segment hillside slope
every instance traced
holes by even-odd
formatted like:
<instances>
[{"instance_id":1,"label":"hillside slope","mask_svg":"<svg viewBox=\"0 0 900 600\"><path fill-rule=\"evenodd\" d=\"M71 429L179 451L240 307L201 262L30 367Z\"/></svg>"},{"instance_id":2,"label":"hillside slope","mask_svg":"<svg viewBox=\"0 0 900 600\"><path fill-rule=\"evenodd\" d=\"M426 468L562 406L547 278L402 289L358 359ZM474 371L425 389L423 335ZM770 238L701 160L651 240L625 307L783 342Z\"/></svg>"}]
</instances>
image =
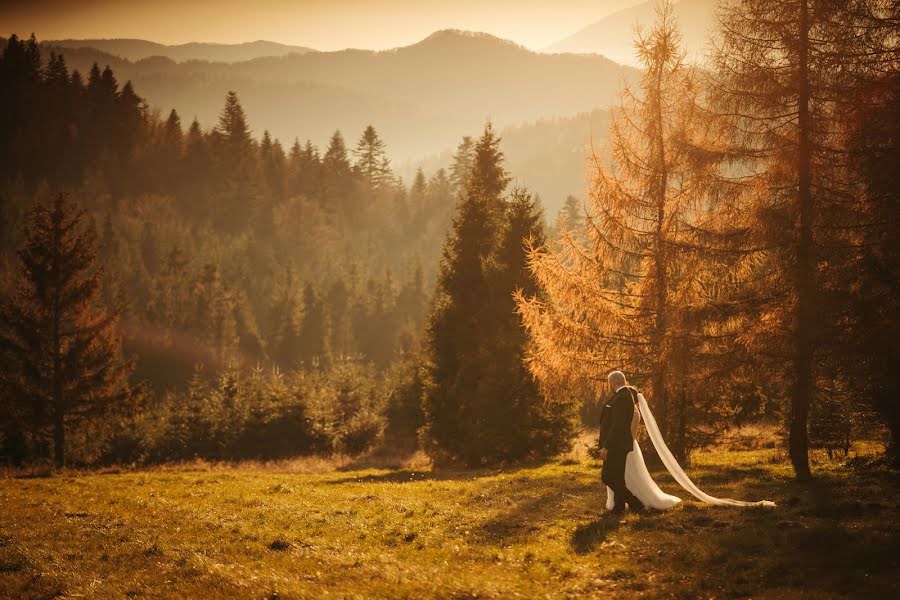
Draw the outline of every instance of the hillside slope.
<instances>
[{"instance_id":1,"label":"hillside slope","mask_svg":"<svg viewBox=\"0 0 900 600\"><path fill-rule=\"evenodd\" d=\"M557 53L592 53L601 54L623 64L636 65L637 61L634 52L635 24L647 28L655 21L656 0L649 1L614 13L545 48L544 52ZM678 22L688 54L691 58L699 58L704 50L707 40L715 25L715 10L718 0L681 0L674 5L674 15Z\"/></svg>"},{"instance_id":2,"label":"hillside slope","mask_svg":"<svg viewBox=\"0 0 900 600\"><path fill-rule=\"evenodd\" d=\"M282 56L294 53L301 54L315 51L311 48L281 44L262 40L237 44L200 43L196 42L174 45L167 45L140 39L67 39L48 41L50 45L66 48L91 48L132 61L158 56L168 58L177 62L196 60L233 63L271 56Z\"/></svg>"},{"instance_id":3,"label":"hillside slope","mask_svg":"<svg viewBox=\"0 0 900 600\"><path fill-rule=\"evenodd\" d=\"M91 48L57 48L44 44L44 51L62 51L70 65L86 73L93 62L111 65L121 83L130 79L151 107L164 112L176 107L185 122L197 116L204 128L214 126L227 90L237 90L256 136L267 130L287 144L297 136L323 146L334 129L341 129L352 142L368 123L374 124L386 142L394 160L419 158L456 145L463 135L478 132L488 118L499 128L544 118L567 116L606 107L614 100L621 81L635 77L636 71L599 56L551 55L536 53L491 36L454 31L441 31L412 46L381 52L354 50L287 55L234 63L188 61L181 63L159 57L132 62Z\"/></svg>"}]
</instances>

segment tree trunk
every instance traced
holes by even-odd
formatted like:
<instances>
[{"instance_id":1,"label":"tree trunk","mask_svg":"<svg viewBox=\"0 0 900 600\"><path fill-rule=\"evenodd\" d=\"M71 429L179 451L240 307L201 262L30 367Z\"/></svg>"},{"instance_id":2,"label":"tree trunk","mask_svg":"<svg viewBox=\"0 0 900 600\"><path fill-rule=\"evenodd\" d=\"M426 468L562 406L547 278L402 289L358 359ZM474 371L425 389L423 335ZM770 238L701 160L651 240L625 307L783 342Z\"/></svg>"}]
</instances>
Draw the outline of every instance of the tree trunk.
<instances>
[{"instance_id":1,"label":"tree trunk","mask_svg":"<svg viewBox=\"0 0 900 600\"><path fill-rule=\"evenodd\" d=\"M60 468L65 467L64 448L65 435L64 426L65 411L61 377L61 345L60 341L58 311L55 310L53 326L54 349L52 382L53 406L53 423L54 457L55 467Z\"/></svg>"},{"instance_id":2,"label":"tree trunk","mask_svg":"<svg viewBox=\"0 0 900 600\"><path fill-rule=\"evenodd\" d=\"M54 294L51 313L52 325L52 362L53 366L52 377L52 400L53 422L54 456L54 463L57 468L63 468L65 464L65 436L64 425L65 411L62 380L62 360L61 317L59 289L59 276L60 268L59 264L60 246L59 232L55 229L53 243L53 253Z\"/></svg>"},{"instance_id":3,"label":"tree trunk","mask_svg":"<svg viewBox=\"0 0 900 600\"><path fill-rule=\"evenodd\" d=\"M684 385L682 385L679 392L678 407L677 434L674 438L676 447L672 450L676 458L682 466L690 466L688 461L689 455L687 449L687 391Z\"/></svg>"},{"instance_id":4,"label":"tree trunk","mask_svg":"<svg viewBox=\"0 0 900 600\"><path fill-rule=\"evenodd\" d=\"M657 284L655 304L655 337L653 350L656 354L656 367L653 379L654 411L664 438L669 439L672 430L667 392L667 361L668 355L665 349L668 325L667 320L667 281L665 243L666 196L668 183L664 123L662 104L663 70L660 65L657 76L655 95L655 111L658 124L657 131L658 188L656 192L657 211L656 220L655 261Z\"/></svg>"},{"instance_id":5,"label":"tree trunk","mask_svg":"<svg viewBox=\"0 0 900 600\"><path fill-rule=\"evenodd\" d=\"M65 466L64 447L65 438L64 427L64 421L62 412L60 409L54 417L54 463L57 468L62 468Z\"/></svg>"},{"instance_id":6,"label":"tree trunk","mask_svg":"<svg viewBox=\"0 0 900 600\"><path fill-rule=\"evenodd\" d=\"M795 379L791 405L789 450L795 474L798 479L807 479L811 476L808 454L808 421L813 385L814 276L812 264L812 213L810 139L808 50L809 36L808 11L807 1L803 0L800 5L799 25L798 106L798 192L800 236L796 254L797 264L797 292L794 372Z\"/></svg>"}]
</instances>

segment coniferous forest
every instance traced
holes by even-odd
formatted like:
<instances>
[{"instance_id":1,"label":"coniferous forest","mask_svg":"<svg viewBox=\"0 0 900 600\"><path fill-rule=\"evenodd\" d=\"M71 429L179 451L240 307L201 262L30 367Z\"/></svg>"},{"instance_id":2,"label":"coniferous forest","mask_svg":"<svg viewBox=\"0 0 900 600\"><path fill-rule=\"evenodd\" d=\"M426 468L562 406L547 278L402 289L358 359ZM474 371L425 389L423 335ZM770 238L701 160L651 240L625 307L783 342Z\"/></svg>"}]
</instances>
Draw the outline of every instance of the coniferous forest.
<instances>
[{"instance_id":1,"label":"coniferous forest","mask_svg":"<svg viewBox=\"0 0 900 600\"><path fill-rule=\"evenodd\" d=\"M325 149L296 139L287 151L266 132L254 139L238 96L231 91L224 100L218 125L205 132L196 121L187 126L175 110L163 118L152 113L128 81L120 85L112 71L95 64L86 77L67 68L64 56L53 53L43 65L37 40L11 37L3 54L4 108L4 268L8 366L4 453L16 461L50 456L79 462L275 458L307 453L362 452L384 438L402 448L416 448L424 416L422 400L425 326L443 242L456 210L482 193L470 176L479 168L492 178L490 231L463 244L497 243L507 272L490 309L507 323L501 331L516 379L497 374L497 385L528 380L522 358L524 334L514 314L513 291L525 282L523 236L544 233L537 203L524 189L502 197L508 178L489 123L479 143L464 136L450 165L426 176L420 169L408 185L394 175L378 130L369 125L354 144L336 130ZM92 310L108 314L103 333L114 337L106 360L130 372L107 392L76 380L92 370L89 358L69 353L70 340L58 338L68 319L84 324L84 337L93 336ZM509 459L559 451L574 425L562 415L546 449L519 438L507 439ZM62 250L40 244L59 237L78 260L59 263L75 296L90 286L90 295L71 302L52 270ZM34 248L42 268L21 273L22 246ZM60 372L68 371L56 396L41 391ZM48 351L59 353L62 365L36 364ZM81 411L81 396L96 397L92 413ZM529 400L540 412L537 392L530 383ZM472 461L490 460L485 446ZM49 318L60 302L66 305L58 316Z\"/></svg>"},{"instance_id":2,"label":"coniferous forest","mask_svg":"<svg viewBox=\"0 0 900 600\"><path fill-rule=\"evenodd\" d=\"M0 160L3 300L2 455L15 464L52 459L57 464L161 462L188 459L266 459L337 452L355 454L379 448L424 449L435 461L479 466L552 456L567 449L582 426L596 424L598 389L608 371L621 367L648 391L663 433L680 461L734 425L764 421L781 427L796 475L808 477L810 448L843 453L859 431L888 431L888 456L897 457L896 294L897 268L897 88L896 8L885 2L820 3L741 0L718 11L719 33L703 68L688 60L671 4L661 3L653 26L636 35L641 77L625 86L611 120L609 147L594 153L586 198L568 197L559 215L549 220L534 194L513 181L490 121L481 132L464 132L448 165L405 181L396 174L376 123L359 132L335 132L322 148L300 136L284 142L254 130L236 92L224 96L217 124L209 128L174 109L162 115L106 65L80 74L55 50L46 56L36 38L9 37L0 59Z\"/></svg>"}]
</instances>

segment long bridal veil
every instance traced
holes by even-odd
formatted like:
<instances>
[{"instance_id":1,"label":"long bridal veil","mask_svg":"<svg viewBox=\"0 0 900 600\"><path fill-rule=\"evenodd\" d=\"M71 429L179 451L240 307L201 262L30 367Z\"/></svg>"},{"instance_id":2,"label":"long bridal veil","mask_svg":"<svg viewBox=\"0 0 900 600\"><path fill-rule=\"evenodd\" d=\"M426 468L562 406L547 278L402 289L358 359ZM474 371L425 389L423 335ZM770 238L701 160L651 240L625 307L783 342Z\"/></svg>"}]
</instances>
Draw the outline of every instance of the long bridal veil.
<instances>
[{"instance_id":1,"label":"long bridal veil","mask_svg":"<svg viewBox=\"0 0 900 600\"><path fill-rule=\"evenodd\" d=\"M719 505L744 506L755 506L776 507L775 503L770 501L740 501L727 498L716 498L700 490L687 476L665 444L656 422L643 395L642 393L637 393L641 414L650 438L658 454L668 471L680 486L698 499L704 502Z\"/></svg>"}]
</instances>

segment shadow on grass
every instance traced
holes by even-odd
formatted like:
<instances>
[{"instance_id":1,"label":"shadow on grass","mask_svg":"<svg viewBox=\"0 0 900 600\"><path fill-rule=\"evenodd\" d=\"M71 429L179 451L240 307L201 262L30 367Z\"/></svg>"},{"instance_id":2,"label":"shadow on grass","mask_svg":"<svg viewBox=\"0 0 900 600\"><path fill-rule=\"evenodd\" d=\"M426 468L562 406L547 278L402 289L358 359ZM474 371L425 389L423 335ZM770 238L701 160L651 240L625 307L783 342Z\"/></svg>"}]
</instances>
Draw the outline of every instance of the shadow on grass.
<instances>
[{"instance_id":1,"label":"shadow on grass","mask_svg":"<svg viewBox=\"0 0 900 600\"><path fill-rule=\"evenodd\" d=\"M570 541L570 545L576 554L583 555L590 553L598 546L605 542L610 533L618 529L624 517L621 513L612 513L608 512L599 518L589 522L578 525L572 534Z\"/></svg>"},{"instance_id":2,"label":"shadow on grass","mask_svg":"<svg viewBox=\"0 0 900 600\"><path fill-rule=\"evenodd\" d=\"M525 478L504 483L503 487L493 495L516 501L509 508L504 507L472 530L482 543L491 544L525 543L547 525L565 519L572 514L584 514L585 510L596 508L600 502L599 495L603 488L598 480L562 475L537 479Z\"/></svg>"},{"instance_id":3,"label":"shadow on grass","mask_svg":"<svg viewBox=\"0 0 900 600\"><path fill-rule=\"evenodd\" d=\"M16 479L47 479L51 478L55 475L52 470L47 469L47 470L32 471L16 473L12 476Z\"/></svg>"},{"instance_id":4,"label":"shadow on grass","mask_svg":"<svg viewBox=\"0 0 900 600\"><path fill-rule=\"evenodd\" d=\"M634 529L650 528L663 554L656 562L666 562L674 573L691 574L693 589L683 590L696 596L711 594L729 596L780 596L787 589L802 589L812 596L855 595L862 597L900 597L900 579L896 576L900 546L897 524L889 514L897 509L897 482L883 473L844 470L820 473L811 481L801 482L752 469L749 477L746 470L723 467L703 468L704 481L717 481L749 499L769 498L779 503L776 509L717 507L692 503L660 517L657 524L640 522L628 525Z\"/></svg>"},{"instance_id":5,"label":"shadow on grass","mask_svg":"<svg viewBox=\"0 0 900 600\"><path fill-rule=\"evenodd\" d=\"M495 476L501 474L513 474L536 469L557 462L553 459L534 460L509 464L502 464L491 467L471 468L456 466L433 467L428 470L421 470L413 468L405 468L382 464L375 460L364 458L352 462L337 469L339 471L345 473L375 469L388 469L387 473L358 476L351 476L327 482L331 484L350 483L402 483L427 480L446 481L476 480Z\"/></svg>"},{"instance_id":6,"label":"shadow on grass","mask_svg":"<svg viewBox=\"0 0 900 600\"><path fill-rule=\"evenodd\" d=\"M689 469L688 476L701 488L715 496L715 490L707 490L704 486L728 484L737 481L755 482L762 481L769 481L772 476L771 471L758 467L747 467L743 466L734 468L702 466L697 468ZM667 472L654 473L654 478L670 478Z\"/></svg>"},{"instance_id":7,"label":"shadow on grass","mask_svg":"<svg viewBox=\"0 0 900 600\"><path fill-rule=\"evenodd\" d=\"M676 581L684 596L775 597L801 589L813 596L864 594L868 597L900 597L900 579L896 576L900 554L900 530L895 519L900 493L900 481L894 474L878 468L849 468L820 472L811 482L796 482L781 471L761 465L704 465L690 470L700 487L712 494L747 500L771 499L779 505L774 509L713 506L694 501L685 491L678 489L666 473L654 472L657 482L686 501L674 510L622 519L621 515L598 514L603 498L603 485L588 469L576 472L529 473L527 467L498 470L399 470L333 480L328 483L396 483L451 480L484 480L466 491L461 510L475 520L470 530L479 543L489 546L530 543L562 534L573 554L583 556L598 551L613 538L621 537L634 549L636 563L662 569L660 581Z\"/></svg>"},{"instance_id":8,"label":"shadow on grass","mask_svg":"<svg viewBox=\"0 0 900 600\"><path fill-rule=\"evenodd\" d=\"M424 481L450 481L473 480L494 476L500 471L467 471L463 470L443 471L422 471L403 469L401 470L394 470L384 473L359 476L349 476L326 481L330 485L337 485L351 483L410 483Z\"/></svg>"}]
</instances>

